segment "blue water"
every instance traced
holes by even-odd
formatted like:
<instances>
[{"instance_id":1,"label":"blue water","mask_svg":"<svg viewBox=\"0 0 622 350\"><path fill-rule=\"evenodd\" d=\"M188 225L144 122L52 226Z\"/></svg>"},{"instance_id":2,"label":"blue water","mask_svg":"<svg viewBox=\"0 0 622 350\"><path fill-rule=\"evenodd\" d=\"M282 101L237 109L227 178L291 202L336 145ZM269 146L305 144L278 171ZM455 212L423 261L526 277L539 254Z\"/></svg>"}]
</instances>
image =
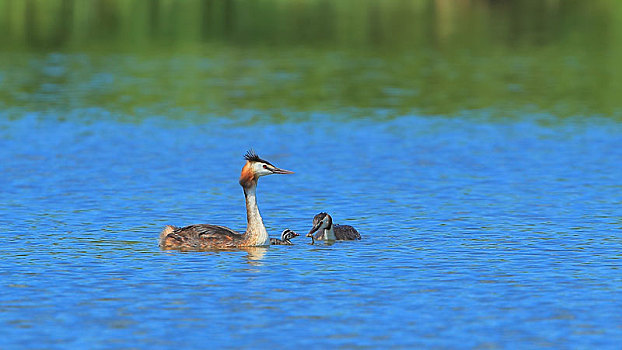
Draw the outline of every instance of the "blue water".
<instances>
[{"instance_id":1,"label":"blue water","mask_svg":"<svg viewBox=\"0 0 622 350\"><path fill-rule=\"evenodd\" d=\"M276 123L248 120L146 118L140 121L123 121L88 110L67 118L39 113L25 113L20 118L0 116L0 232L2 237L0 276L0 349L216 348L616 348L622 341L622 274L620 270L622 234L622 123L606 118L557 119L543 115L509 119L487 119L482 111L458 117L400 115L350 120L337 110L334 115L309 113L295 120ZM252 146L262 158L297 174L261 178L258 190L259 207L272 237L289 227L304 235L294 240L295 245L222 252L180 252L159 250L156 238L162 226L213 223L243 231L245 226L244 197L237 182L244 152ZM310 229L312 216L327 210L336 222L353 225L362 233L363 241L309 245L304 233Z\"/></svg>"}]
</instances>

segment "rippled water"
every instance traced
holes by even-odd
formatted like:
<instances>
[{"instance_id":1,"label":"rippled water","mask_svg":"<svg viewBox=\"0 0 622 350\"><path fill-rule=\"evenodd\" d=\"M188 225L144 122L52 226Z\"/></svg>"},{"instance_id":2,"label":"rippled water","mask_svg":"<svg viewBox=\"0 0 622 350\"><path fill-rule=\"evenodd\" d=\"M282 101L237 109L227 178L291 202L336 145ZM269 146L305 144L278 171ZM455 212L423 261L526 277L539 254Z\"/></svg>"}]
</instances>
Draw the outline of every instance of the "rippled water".
<instances>
[{"instance_id":1,"label":"rippled water","mask_svg":"<svg viewBox=\"0 0 622 350\"><path fill-rule=\"evenodd\" d=\"M510 121L492 121L476 114L460 118L406 115L379 122L373 119L333 122L324 116L307 115L309 121L241 124L219 119L197 124L152 117L132 124L118 121L61 121L34 113L18 119L0 118L0 157L2 256L0 302L1 348L266 348L330 347L395 348L613 348L622 340L620 252L621 232L622 124L608 119L591 118L563 120L533 115ZM297 174L262 178L258 190L259 205L271 237L288 227L304 234L317 211L330 211L336 222L354 225L363 234L363 241L312 245L303 236L294 240L295 245L222 252L191 252L160 251L155 238L164 224L216 223L241 230L246 226L243 194L237 182L244 152L252 145L262 157Z\"/></svg>"}]
</instances>

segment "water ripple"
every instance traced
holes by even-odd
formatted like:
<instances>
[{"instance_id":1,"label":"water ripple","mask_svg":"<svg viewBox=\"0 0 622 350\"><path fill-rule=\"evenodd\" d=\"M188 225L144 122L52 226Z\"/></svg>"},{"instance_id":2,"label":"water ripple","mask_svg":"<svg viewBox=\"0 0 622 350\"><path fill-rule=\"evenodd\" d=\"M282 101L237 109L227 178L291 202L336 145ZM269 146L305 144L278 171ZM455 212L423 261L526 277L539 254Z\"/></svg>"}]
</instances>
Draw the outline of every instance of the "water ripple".
<instances>
[{"instance_id":1,"label":"water ripple","mask_svg":"<svg viewBox=\"0 0 622 350\"><path fill-rule=\"evenodd\" d=\"M210 345L221 347L290 347L508 347L606 347L622 336L619 325L620 253L620 199L612 194L619 188L622 127L614 122L548 125L525 121L502 123L409 116L381 123L370 121L328 123L320 132L310 122L228 127L218 123L190 127L182 123L158 121L141 123L53 121L38 118L0 119L0 179L4 186L0 223L4 237L0 321L6 331L7 348L29 348L34 337L53 347L200 347L208 333ZM261 179L258 195L262 213L272 237L287 227L304 234L310 229L313 214L329 210L336 222L354 225L363 234L363 241L311 245L305 236L294 239L295 245L232 251L202 252L159 251L155 237L164 224L216 223L243 230L245 223L242 192L237 182L243 151L249 146L242 135L267 135L253 145L263 157L296 172L296 176ZM296 135L287 144L271 135Z\"/></svg>"}]
</instances>

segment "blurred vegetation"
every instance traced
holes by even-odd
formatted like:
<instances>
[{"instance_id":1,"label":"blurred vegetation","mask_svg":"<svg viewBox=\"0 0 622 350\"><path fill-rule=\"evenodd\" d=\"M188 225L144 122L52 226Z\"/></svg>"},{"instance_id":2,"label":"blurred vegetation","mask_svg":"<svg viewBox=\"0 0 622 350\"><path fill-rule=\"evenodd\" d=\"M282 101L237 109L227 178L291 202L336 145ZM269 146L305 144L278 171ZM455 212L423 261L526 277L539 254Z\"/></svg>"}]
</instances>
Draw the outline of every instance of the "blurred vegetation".
<instances>
[{"instance_id":1,"label":"blurred vegetation","mask_svg":"<svg viewBox=\"0 0 622 350\"><path fill-rule=\"evenodd\" d=\"M239 115L256 111L274 113L350 111L354 114L387 113L457 114L472 110L485 110L500 116L521 113L546 113L560 116L605 115L620 118L622 89L622 2L614 0L345 0L155 0L145 1L117 0L0 0L0 107L6 111L32 110L71 113L77 110L99 109L114 113L176 116L180 114Z\"/></svg>"}]
</instances>

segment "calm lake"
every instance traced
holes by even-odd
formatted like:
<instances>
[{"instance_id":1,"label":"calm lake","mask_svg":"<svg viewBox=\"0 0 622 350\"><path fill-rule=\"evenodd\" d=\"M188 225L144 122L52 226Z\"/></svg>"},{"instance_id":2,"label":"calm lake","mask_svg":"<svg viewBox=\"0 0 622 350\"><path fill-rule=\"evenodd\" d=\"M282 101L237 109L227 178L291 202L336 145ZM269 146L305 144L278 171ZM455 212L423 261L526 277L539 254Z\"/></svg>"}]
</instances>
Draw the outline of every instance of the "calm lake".
<instances>
[{"instance_id":1,"label":"calm lake","mask_svg":"<svg viewBox=\"0 0 622 350\"><path fill-rule=\"evenodd\" d=\"M0 79L0 256L0 349L375 348L475 349L538 348L616 349L622 341L622 99L622 6L617 1L337 1L124 1L0 1ZM293 240L294 245L211 252L161 251L156 238L164 225L219 224L244 232L246 221L243 192L238 183L244 153L252 147L267 160L296 174L261 178L257 193L259 207L271 238L287 227L303 235ZM328 211L336 223L357 227L362 241L308 244L313 215Z\"/></svg>"}]
</instances>

